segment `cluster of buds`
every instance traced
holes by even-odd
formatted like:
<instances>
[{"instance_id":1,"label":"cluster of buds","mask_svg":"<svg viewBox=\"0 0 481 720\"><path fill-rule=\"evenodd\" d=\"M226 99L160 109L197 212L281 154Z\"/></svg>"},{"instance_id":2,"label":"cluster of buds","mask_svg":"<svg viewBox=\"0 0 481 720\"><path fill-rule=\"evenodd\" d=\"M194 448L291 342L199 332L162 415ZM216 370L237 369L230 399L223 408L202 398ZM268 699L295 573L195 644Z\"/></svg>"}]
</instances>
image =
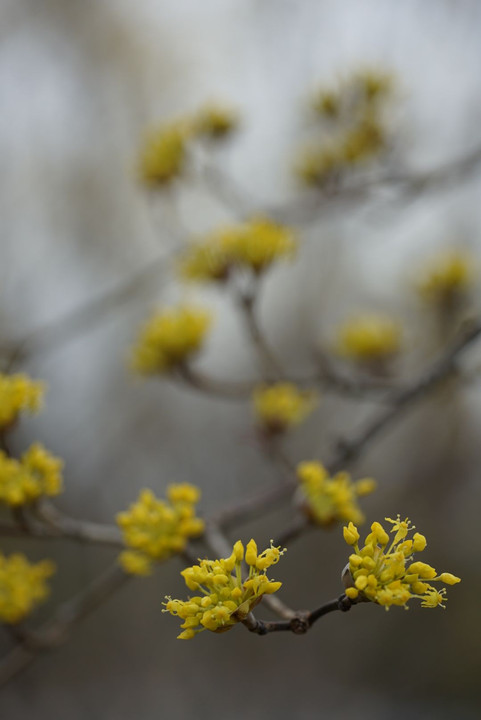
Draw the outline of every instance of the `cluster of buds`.
<instances>
[{"instance_id":1,"label":"cluster of buds","mask_svg":"<svg viewBox=\"0 0 481 720\"><path fill-rule=\"evenodd\" d=\"M247 578L243 580L242 569L242 561L244 557L244 546L240 540L236 542L229 558L214 560L199 560L199 564L185 569L181 573L188 588L199 594L185 601L167 598L164 612L168 612L181 618L183 631L177 638L182 639L191 639L199 632L206 629L216 633L228 631L237 623L245 620L250 612L260 601L263 595L274 593L281 587L281 583L270 580L265 573L267 569L278 562L285 550L271 546L258 555L256 542L252 538L245 548L245 562L249 569Z\"/></svg>"},{"instance_id":2,"label":"cluster of buds","mask_svg":"<svg viewBox=\"0 0 481 720\"><path fill-rule=\"evenodd\" d=\"M37 412L41 407L45 388L44 383L30 379L27 375L23 374L6 375L0 373L0 430L4 430L10 427L17 419L21 412Z\"/></svg>"},{"instance_id":3,"label":"cluster of buds","mask_svg":"<svg viewBox=\"0 0 481 720\"><path fill-rule=\"evenodd\" d=\"M42 496L55 496L61 492L63 480L62 476L63 460L52 455L39 443L34 443L23 455L20 460L10 457L4 452L0 450L0 501L12 506L18 506L35 501Z\"/></svg>"},{"instance_id":4,"label":"cluster of buds","mask_svg":"<svg viewBox=\"0 0 481 720\"><path fill-rule=\"evenodd\" d=\"M140 179L148 188L157 189L167 186L184 173L187 165L189 142L197 138L207 138L216 140L227 137L235 128L238 121L237 116L231 109L212 104L202 107L197 113L166 124L162 124L147 135L140 152L139 163L139 173Z\"/></svg>"},{"instance_id":5,"label":"cluster of buds","mask_svg":"<svg viewBox=\"0 0 481 720\"><path fill-rule=\"evenodd\" d=\"M313 186L323 186L330 181L337 180L345 174L348 170L377 158L388 147L388 136L384 119L385 102L391 93L393 82L391 76L379 71L365 70L354 74L336 88L318 91L313 98L312 105L317 114L322 120L322 129L325 134L323 143L316 143L302 153L297 168L298 175L305 184Z\"/></svg>"},{"instance_id":6,"label":"cluster of buds","mask_svg":"<svg viewBox=\"0 0 481 720\"><path fill-rule=\"evenodd\" d=\"M297 474L302 494L301 507L311 521L322 526L329 526L337 522L347 522L362 523L365 519L358 505L358 498L372 493L376 488L376 482L370 478L363 478L353 483L348 472L338 472L332 478L322 464L316 461L307 461L299 464L297 468Z\"/></svg>"},{"instance_id":7,"label":"cluster of buds","mask_svg":"<svg viewBox=\"0 0 481 720\"><path fill-rule=\"evenodd\" d=\"M14 554L8 557L0 553L0 621L10 624L14 624L20 622L32 611L34 607L45 599L49 595L49 590L46 581L55 571L55 567L51 561L45 560L32 565L22 554Z\"/></svg>"},{"instance_id":8,"label":"cluster of buds","mask_svg":"<svg viewBox=\"0 0 481 720\"><path fill-rule=\"evenodd\" d=\"M474 261L470 254L466 251L459 249L440 253L427 263L418 280L417 287L422 298L443 310L449 310L461 304L465 299L473 281L474 271Z\"/></svg>"},{"instance_id":9,"label":"cluster of buds","mask_svg":"<svg viewBox=\"0 0 481 720\"><path fill-rule=\"evenodd\" d=\"M449 573L438 574L432 566L420 561L413 562L414 553L423 551L427 544L425 536L415 532L411 540L407 538L409 532L415 529L407 518L402 521L398 515L396 520L385 518L392 526L391 531L395 535L392 539L379 522L374 522L363 546L359 546L360 536L356 526L351 522L343 530L345 542L353 547L354 553L350 555L348 564L343 575L347 596L354 601L366 600L377 603L388 609L393 605L407 607L407 602L413 598L420 599L422 607L444 607L446 589L437 590L430 582L440 582L450 585L458 583L460 579Z\"/></svg>"},{"instance_id":10,"label":"cluster of buds","mask_svg":"<svg viewBox=\"0 0 481 720\"><path fill-rule=\"evenodd\" d=\"M228 279L235 269L247 269L257 275L265 271L275 262L293 256L297 245L295 237L291 229L276 223L265 217L258 217L241 224L218 229L198 242L193 242L183 255L180 262L180 274L183 279L201 282L222 282Z\"/></svg>"},{"instance_id":11,"label":"cluster of buds","mask_svg":"<svg viewBox=\"0 0 481 720\"><path fill-rule=\"evenodd\" d=\"M317 394L313 391L306 391L300 390L294 385L290 383L278 383L273 385L258 388L253 394L253 404L256 417L260 430L269 435L275 435L283 433L292 427L301 423L315 408L318 402Z\"/></svg>"},{"instance_id":12,"label":"cluster of buds","mask_svg":"<svg viewBox=\"0 0 481 720\"><path fill-rule=\"evenodd\" d=\"M344 322L338 329L337 336L336 349L339 354L347 358L355 361L369 368L386 368L392 359L399 353L402 343L402 332L399 324L389 316L378 314L367 314L352 318Z\"/></svg>"},{"instance_id":13,"label":"cluster of buds","mask_svg":"<svg viewBox=\"0 0 481 720\"><path fill-rule=\"evenodd\" d=\"M189 539L201 535L204 530L204 521L196 516L196 505L201 497L198 487L185 483L170 485L167 490L167 501L158 499L150 490L143 490L136 503L132 504L128 511L117 514L117 521L123 532L124 540L129 549L120 554L120 563L126 572L139 575L148 575L152 570L152 562L164 560L173 555L182 552L185 548Z\"/></svg>"},{"instance_id":14,"label":"cluster of buds","mask_svg":"<svg viewBox=\"0 0 481 720\"><path fill-rule=\"evenodd\" d=\"M211 312L188 305L182 305L162 310L154 314L145 325L141 332L137 343L133 350L132 364L134 369L141 374L146 375L165 373L182 364L200 350L212 320Z\"/></svg>"}]
</instances>

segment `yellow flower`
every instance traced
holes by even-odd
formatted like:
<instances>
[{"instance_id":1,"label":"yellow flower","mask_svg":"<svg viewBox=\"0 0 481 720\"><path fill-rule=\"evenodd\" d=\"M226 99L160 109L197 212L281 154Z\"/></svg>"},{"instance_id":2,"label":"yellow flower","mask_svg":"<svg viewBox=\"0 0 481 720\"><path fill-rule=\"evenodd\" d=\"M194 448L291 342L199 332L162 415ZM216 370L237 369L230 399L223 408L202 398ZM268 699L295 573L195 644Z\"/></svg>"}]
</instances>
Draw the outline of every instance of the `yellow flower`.
<instances>
[{"instance_id":1,"label":"yellow flower","mask_svg":"<svg viewBox=\"0 0 481 720\"><path fill-rule=\"evenodd\" d=\"M385 131L378 118L371 114L367 114L347 133L342 142L340 148L340 153L346 163L355 164L366 161L382 151L386 144Z\"/></svg>"},{"instance_id":2,"label":"yellow flower","mask_svg":"<svg viewBox=\"0 0 481 720\"><path fill-rule=\"evenodd\" d=\"M182 121L166 125L162 125L146 137L141 151L139 163L139 172L141 181L146 185L153 188L164 186L181 174L184 168L186 157L186 142L190 133L189 123Z\"/></svg>"},{"instance_id":3,"label":"yellow flower","mask_svg":"<svg viewBox=\"0 0 481 720\"><path fill-rule=\"evenodd\" d=\"M181 573L188 588L199 594L184 601L168 598L163 611L179 617L184 621L181 627L183 631L177 638L182 639L192 639L197 633L206 629L219 633L231 629L235 624L244 620L252 609L258 604L264 594L272 594L280 588L281 583L270 580L265 573L267 569L278 562L285 550L271 546L259 554L255 541L251 540L248 544L245 553L245 561L249 569L248 577L243 581L242 574L242 561L244 557L244 547L241 541L236 541L231 557L217 560L199 560L199 564L187 568Z\"/></svg>"},{"instance_id":4,"label":"yellow flower","mask_svg":"<svg viewBox=\"0 0 481 720\"><path fill-rule=\"evenodd\" d=\"M428 264L422 273L418 282L418 290L422 297L430 302L441 305L449 305L458 300L467 292L472 284L474 275L474 260L467 251L459 249L440 253Z\"/></svg>"},{"instance_id":5,"label":"yellow flower","mask_svg":"<svg viewBox=\"0 0 481 720\"><path fill-rule=\"evenodd\" d=\"M153 568L152 560L146 555L141 552L126 550L119 554L119 562L124 571L128 574L143 576L151 575Z\"/></svg>"},{"instance_id":6,"label":"yellow flower","mask_svg":"<svg viewBox=\"0 0 481 720\"><path fill-rule=\"evenodd\" d=\"M179 265L180 274L185 280L200 281L224 281L228 279L230 271L236 262L235 249L240 232L239 227L234 226L221 229L214 232L201 241L192 243L188 249L184 252Z\"/></svg>"},{"instance_id":7,"label":"yellow flower","mask_svg":"<svg viewBox=\"0 0 481 720\"><path fill-rule=\"evenodd\" d=\"M304 184L310 186L321 186L341 172L343 167L342 149L333 143L324 146L307 148L301 152L295 165L295 173Z\"/></svg>"},{"instance_id":8,"label":"yellow flower","mask_svg":"<svg viewBox=\"0 0 481 720\"><path fill-rule=\"evenodd\" d=\"M0 373L0 429L6 428L17 420L18 416L22 411L37 412L41 406L45 389L44 383L32 380L25 374L6 375Z\"/></svg>"},{"instance_id":9,"label":"yellow flower","mask_svg":"<svg viewBox=\"0 0 481 720\"><path fill-rule=\"evenodd\" d=\"M341 93L334 90L328 90L320 89L314 96L312 100L312 107L321 115L330 119L337 118L340 112L342 100Z\"/></svg>"},{"instance_id":10,"label":"yellow flower","mask_svg":"<svg viewBox=\"0 0 481 720\"><path fill-rule=\"evenodd\" d=\"M166 372L187 360L200 349L211 323L211 315L208 311L185 305L177 307L168 308L154 314L146 324L140 334L139 340L133 350L133 366L140 374L147 375Z\"/></svg>"},{"instance_id":11,"label":"yellow flower","mask_svg":"<svg viewBox=\"0 0 481 720\"><path fill-rule=\"evenodd\" d=\"M341 325L338 331L337 349L340 354L358 361L367 362L389 359L401 349L401 330L399 324L388 316L371 314L352 318Z\"/></svg>"},{"instance_id":12,"label":"yellow flower","mask_svg":"<svg viewBox=\"0 0 481 720\"><path fill-rule=\"evenodd\" d=\"M370 69L366 68L355 74L355 81L360 87L367 101L372 102L379 99L383 99L392 92L394 84L394 77L390 74L377 69Z\"/></svg>"},{"instance_id":13,"label":"yellow flower","mask_svg":"<svg viewBox=\"0 0 481 720\"><path fill-rule=\"evenodd\" d=\"M0 553L0 620L6 623L13 624L22 620L32 611L34 607L45 599L49 595L49 590L45 581L55 572L55 566L48 559L36 564L30 564L23 554L14 554L8 557Z\"/></svg>"},{"instance_id":14,"label":"yellow flower","mask_svg":"<svg viewBox=\"0 0 481 720\"><path fill-rule=\"evenodd\" d=\"M232 133L236 128L238 124L238 116L232 109L214 104L208 104L199 110L193 120L193 132L199 135L204 135L211 138L216 139L222 138Z\"/></svg>"},{"instance_id":15,"label":"yellow flower","mask_svg":"<svg viewBox=\"0 0 481 720\"><path fill-rule=\"evenodd\" d=\"M351 521L355 523L363 523L365 518L358 505L357 498L375 491L376 482L370 478L365 478L353 483L349 474L345 472L339 472L331 478L325 468L317 461L299 463L297 470L297 474L305 501L304 508L309 517L315 522L321 525L329 525L337 521Z\"/></svg>"},{"instance_id":16,"label":"yellow flower","mask_svg":"<svg viewBox=\"0 0 481 720\"><path fill-rule=\"evenodd\" d=\"M286 258L292 258L296 252L297 243L293 233L289 228L277 224L266 218L260 217L251 220L244 225L240 227L233 250L236 262L241 265L249 267L254 272L258 274L264 271L275 261Z\"/></svg>"},{"instance_id":17,"label":"yellow flower","mask_svg":"<svg viewBox=\"0 0 481 720\"><path fill-rule=\"evenodd\" d=\"M425 537L416 532L412 539L405 539L414 528L408 519L402 521L398 515L396 520L385 518L392 526L391 532L395 534L391 542L388 534L380 523L376 522L372 524L370 533L366 538L364 547L358 546L359 534L356 527L350 522L349 528L344 527L344 538L349 545L353 546L354 552L349 558L349 572L344 577L347 588L345 593L353 600L366 600L378 603L388 609L393 605L406 607L409 600L413 598L421 599L423 607L444 607L446 589L437 590L426 581L438 581L453 585L461 580L448 572L438 575L433 567L421 561L412 562L414 552L423 550L426 545Z\"/></svg>"},{"instance_id":18,"label":"yellow flower","mask_svg":"<svg viewBox=\"0 0 481 720\"><path fill-rule=\"evenodd\" d=\"M32 501L43 495L52 496L59 494L62 490L62 475L63 461L52 455L40 444L36 443L29 448L20 461L9 457L2 451L0 451L0 501L13 506L21 505Z\"/></svg>"},{"instance_id":19,"label":"yellow flower","mask_svg":"<svg viewBox=\"0 0 481 720\"><path fill-rule=\"evenodd\" d=\"M280 383L258 388L254 393L253 398L254 410L260 427L271 433L282 433L291 427L300 423L314 410L318 401L316 393L312 391L301 391L295 385L288 383Z\"/></svg>"},{"instance_id":20,"label":"yellow flower","mask_svg":"<svg viewBox=\"0 0 481 720\"><path fill-rule=\"evenodd\" d=\"M189 538L201 535L204 529L204 522L195 515L195 506L200 497L200 491L194 486L186 483L167 487L167 501L157 499L150 490L143 490L136 503L132 504L128 511L118 514L117 522L122 530L125 543L132 552L121 553L120 561L126 572L143 575L150 573L150 560L164 560L174 554L182 552L185 548Z\"/></svg>"},{"instance_id":21,"label":"yellow flower","mask_svg":"<svg viewBox=\"0 0 481 720\"><path fill-rule=\"evenodd\" d=\"M269 220L261 218L252 220L243 224L225 227L213 232L202 241L193 243L184 253L179 266L180 274L184 279L199 281L226 281L234 268L248 268L256 274L263 272L275 261L292 256L295 250L296 244L293 234L289 229L274 223Z\"/></svg>"}]
</instances>

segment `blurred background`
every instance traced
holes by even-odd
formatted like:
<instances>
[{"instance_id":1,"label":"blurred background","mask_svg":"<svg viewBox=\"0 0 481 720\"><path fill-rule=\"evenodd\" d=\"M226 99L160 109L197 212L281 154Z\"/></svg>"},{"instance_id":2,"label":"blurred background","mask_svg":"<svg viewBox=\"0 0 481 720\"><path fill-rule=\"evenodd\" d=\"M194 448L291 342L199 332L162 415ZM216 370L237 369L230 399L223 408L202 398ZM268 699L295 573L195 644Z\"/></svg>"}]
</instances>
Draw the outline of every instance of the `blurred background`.
<instances>
[{"instance_id":1,"label":"blurred background","mask_svg":"<svg viewBox=\"0 0 481 720\"><path fill-rule=\"evenodd\" d=\"M179 192L157 197L142 190L135 175L139 142L150 125L189 113L207 100L234 106L242 120L237 135L214 152L214 161L241 188L252 211L309 196L292 175L295 154L309 136L309 96L318 87L364 66L381 68L397 78L390 119L394 147L391 160L399 171L423 171L444 165L479 147L481 140L481 4L473 0L364 0L204 0L101 0L2 0L0 6L0 125L1 278L0 329L2 345L37 332L31 352L17 367L49 383L45 410L35 418L23 420L11 441L16 452L37 439L66 461L66 489L56 505L72 516L108 523L147 486L161 496L170 482L192 482L202 487L204 515L257 488L274 484L279 474L258 448L249 404L209 398L163 380L138 380L128 369L128 353L140 325L156 304L186 297L170 270L176 235L204 232L235 214L197 175ZM12 720L28 716L115 719L171 717L206 718L220 712L223 717L338 718L476 718L480 708L481 633L479 619L480 388L475 376L481 347L472 347L464 360L471 379L447 384L406 413L351 468L355 477L375 476L380 489L363 503L369 521L406 514L429 539L429 562L462 577L463 582L451 591L447 610L395 609L388 613L372 604L327 616L306 636L256 636L239 627L222 636L204 632L192 642L177 642L178 621L160 612L163 595L185 596L180 560L173 559L150 578L133 581L75 630L68 644L44 655L0 692L0 709ZM276 268L267 279L259 312L268 338L293 372L309 371L316 342L329 343L336 323L354 310L389 311L403 324L406 351L397 368L406 381L432 358L447 340L430 309L417 297L412 281L422 263L440 248L469 248L476 266L481 254L480 179L473 172L433 191L369 193L361 202L327 205L311 221L297 220L302 249L295 264ZM341 593L339 575L348 555L339 528L315 531L294 543L276 570L284 600L297 608L314 607ZM116 557L114 550L81 546L69 541L1 539L4 553L20 548L32 559L52 556L58 567L50 600L37 614L38 621L51 615L57 603L77 592ZM326 393L317 411L285 441L293 460L327 457L337 437L348 436L378 409L376 402L351 400ZM199 364L224 379L252 377L258 368L241 322L221 291L187 291L216 309L216 326ZM54 322L140 273L141 279L88 322L60 337L50 330ZM287 523L292 511L284 506L241 528L231 538L267 542ZM469 315L480 313L480 295L475 287L469 299ZM0 645L5 654L12 642L2 634Z\"/></svg>"}]
</instances>

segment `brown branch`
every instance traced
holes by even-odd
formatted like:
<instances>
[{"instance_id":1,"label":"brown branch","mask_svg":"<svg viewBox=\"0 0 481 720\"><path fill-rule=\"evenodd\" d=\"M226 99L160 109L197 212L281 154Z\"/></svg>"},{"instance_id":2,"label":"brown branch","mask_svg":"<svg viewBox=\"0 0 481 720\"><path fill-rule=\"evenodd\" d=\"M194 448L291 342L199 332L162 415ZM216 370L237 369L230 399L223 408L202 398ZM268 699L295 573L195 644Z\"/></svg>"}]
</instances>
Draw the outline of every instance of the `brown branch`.
<instances>
[{"instance_id":1,"label":"brown branch","mask_svg":"<svg viewBox=\"0 0 481 720\"><path fill-rule=\"evenodd\" d=\"M256 619L252 612L243 623L249 631L260 635L264 635L274 632L280 632L287 631L296 634L305 634L313 625L316 621L325 615L334 611L339 611L344 612L349 611L354 603L344 594L338 598L327 603L312 611L297 611L292 618L288 620L278 621L267 621Z\"/></svg>"},{"instance_id":2,"label":"brown branch","mask_svg":"<svg viewBox=\"0 0 481 720\"><path fill-rule=\"evenodd\" d=\"M449 162L445 162L434 168L422 171L409 170L398 172L387 170L375 176L365 176L349 178L334 188L320 188L281 206L262 203L260 209L257 197L251 196L220 169L206 162L203 169L203 177L207 187L226 207L241 217L263 214L279 222L303 225L311 224L348 202L359 202L367 200L374 193L386 188L397 191L399 199L418 196L423 192L434 191L466 181L478 168L481 162L481 144L472 150Z\"/></svg>"},{"instance_id":3,"label":"brown branch","mask_svg":"<svg viewBox=\"0 0 481 720\"><path fill-rule=\"evenodd\" d=\"M355 435L348 439L338 441L338 449L331 461L326 465L331 473L339 471L347 462L351 462L359 456L375 438L395 420L401 416L402 412L431 391L440 383L456 371L459 357L481 334L481 321L471 323L466 323L459 336L451 346L424 371L420 375L416 380L403 390L396 393L392 396L390 405L379 413L362 429Z\"/></svg>"}]
</instances>

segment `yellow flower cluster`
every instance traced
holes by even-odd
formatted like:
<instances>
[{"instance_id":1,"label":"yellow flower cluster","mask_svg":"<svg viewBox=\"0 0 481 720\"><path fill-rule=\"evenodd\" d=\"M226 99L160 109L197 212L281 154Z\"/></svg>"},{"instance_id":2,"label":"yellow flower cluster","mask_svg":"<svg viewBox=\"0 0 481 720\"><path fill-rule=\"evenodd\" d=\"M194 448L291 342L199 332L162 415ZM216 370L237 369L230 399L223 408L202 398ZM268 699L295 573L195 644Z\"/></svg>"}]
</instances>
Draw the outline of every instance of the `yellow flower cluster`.
<instances>
[{"instance_id":1,"label":"yellow flower cluster","mask_svg":"<svg viewBox=\"0 0 481 720\"><path fill-rule=\"evenodd\" d=\"M362 523L365 519L358 505L358 498L372 493L376 487L375 481L370 478L364 478L352 483L350 475L346 472L340 472L331 477L322 464L316 461L301 462L297 468L297 474L304 498L303 508L309 517L316 523L324 526L333 524L337 521L351 521L355 523Z\"/></svg>"},{"instance_id":2,"label":"yellow flower cluster","mask_svg":"<svg viewBox=\"0 0 481 720\"><path fill-rule=\"evenodd\" d=\"M408 533L415 529L407 518L402 521L398 515L396 520L385 518L392 526L391 531L394 535L392 540L379 521L371 524L371 533L367 535L364 546L360 548L358 543L360 536L356 527L352 522L343 529L344 537L348 545L353 546L354 552L349 558L348 572L344 576L347 596L353 600L366 600L375 602L388 609L393 605L407 607L408 601L412 598L420 599L422 607L444 607L446 589L438 590L429 583L438 581L450 585L460 582L459 578L449 573L437 574L435 569L426 563L418 561L412 562L413 554L424 550L427 544L425 536L415 532L412 539L407 539Z\"/></svg>"},{"instance_id":3,"label":"yellow flower cluster","mask_svg":"<svg viewBox=\"0 0 481 720\"><path fill-rule=\"evenodd\" d=\"M42 495L53 496L59 494L62 490L62 475L63 461L52 455L39 443L34 443L23 455L20 461L7 456L4 452L0 450L0 501L12 506L17 506L34 501Z\"/></svg>"},{"instance_id":4,"label":"yellow flower cluster","mask_svg":"<svg viewBox=\"0 0 481 720\"><path fill-rule=\"evenodd\" d=\"M181 174L184 168L186 157L186 143L189 136L189 127L183 120L169 124L161 126L146 137L141 152L139 162L139 173L141 181L147 186L153 188L162 187Z\"/></svg>"},{"instance_id":5,"label":"yellow flower cluster","mask_svg":"<svg viewBox=\"0 0 481 720\"><path fill-rule=\"evenodd\" d=\"M313 391L301 391L295 385L288 383L278 383L273 385L258 388L253 394L253 404L258 423L263 430L273 434L281 433L302 422L314 409L318 402L317 394Z\"/></svg>"},{"instance_id":6,"label":"yellow flower cluster","mask_svg":"<svg viewBox=\"0 0 481 720\"><path fill-rule=\"evenodd\" d=\"M23 554L15 554L7 557L0 553L0 621L10 624L17 623L27 616L37 604L43 601L50 594L46 581L55 572L55 567L51 561L45 560L35 564L30 564Z\"/></svg>"},{"instance_id":7,"label":"yellow flower cluster","mask_svg":"<svg viewBox=\"0 0 481 720\"><path fill-rule=\"evenodd\" d=\"M192 139L203 136L213 139L219 139L227 136L235 129L238 123L237 115L229 108L211 104L203 107L191 116L187 116L169 123L162 124L147 135L140 152L139 163L139 175L141 180L147 187L154 188L164 187L184 172L187 161L188 144Z\"/></svg>"},{"instance_id":8,"label":"yellow flower cluster","mask_svg":"<svg viewBox=\"0 0 481 720\"><path fill-rule=\"evenodd\" d=\"M141 374L146 375L167 372L176 366L183 363L201 348L206 334L211 324L212 317L209 311L186 305L165 309L154 314L148 321L141 332L137 344L133 350L132 364L134 369Z\"/></svg>"},{"instance_id":9,"label":"yellow flower cluster","mask_svg":"<svg viewBox=\"0 0 481 720\"><path fill-rule=\"evenodd\" d=\"M149 490L142 491L137 502L131 505L128 511L118 514L117 521L123 532L124 542L130 549L121 554L120 563L126 572L141 575L148 575L152 569L152 562L166 559L172 555L183 551L189 538L201 535L204 529L204 522L195 516L195 506L200 498L200 490L194 486L186 483L170 485L167 490L167 502L159 499Z\"/></svg>"},{"instance_id":10,"label":"yellow flower cluster","mask_svg":"<svg viewBox=\"0 0 481 720\"><path fill-rule=\"evenodd\" d=\"M418 288L422 297L429 301L442 306L449 305L458 300L466 293L472 283L474 272L473 268L474 264L473 259L468 252L461 250L454 250L441 253L428 264L418 282Z\"/></svg>"},{"instance_id":11,"label":"yellow flower cluster","mask_svg":"<svg viewBox=\"0 0 481 720\"><path fill-rule=\"evenodd\" d=\"M0 373L0 429L6 428L10 425L15 422L19 414L23 411L35 412L39 410L41 406L45 388L42 382L31 380L27 375L23 374L6 375Z\"/></svg>"},{"instance_id":12,"label":"yellow flower cluster","mask_svg":"<svg viewBox=\"0 0 481 720\"><path fill-rule=\"evenodd\" d=\"M382 315L370 314L352 318L341 325L338 331L337 349L340 354L358 361L366 362L383 360L387 360L396 354L401 349L401 329L398 323L388 316Z\"/></svg>"},{"instance_id":13,"label":"yellow flower cluster","mask_svg":"<svg viewBox=\"0 0 481 720\"><path fill-rule=\"evenodd\" d=\"M245 581L242 576L242 561L244 557L244 546L240 540L235 543L230 558L215 560L199 560L199 564L185 569L181 573L188 588L200 594L185 601L167 598L163 612L169 612L183 620L183 631L177 638L182 639L191 639L199 632L206 629L218 633L227 631L237 623L243 621L264 595L274 593L281 587L281 583L269 580L266 574L267 569L278 562L285 550L271 546L258 555L256 542L251 538L245 549L245 561L249 568L249 574Z\"/></svg>"},{"instance_id":14,"label":"yellow flower cluster","mask_svg":"<svg viewBox=\"0 0 481 720\"><path fill-rule=\"evenodd\" d=\"M277 224L266 218L255 218L243 224L228 227L215 231L200 242L193 243L183 256L180 263L180 274L184 279L198 281L223 281L227 279L231 270L235 268L246 268L257 274L261 273L276 261L294 256L296 248L296 241L293 233L289 228Z\"/></svg>"},{"instance_id":15,"label":"yellow flower cluster","mask_svg":"<svg viewBox=\"0 0 481 720\"><path fill-rule=\"evenodd\" d=\"M354 75L335 89L320 90L313 99L313 107L325 120L329 120L332 126L331 131L335 130L334 134L322 144L313 146L301 155L297 170L302 181L309 185L321 185L330 179L340 177L348 168L370 160L379 155L387 146L387 135L382 117L383 105L390 93L392 86L392 77L384 73L373 70L364 70Z\"/></svg>"},{"instance_id":16,"label":"yellow flower cluster","mask_svg":"<svg viewBox=\"0 0 481 720\"><path fill-rule=\"evenodd\" d=\"M214 139L221 139L232 133L236 128L238 124L238 115L230 108L215 104L208 104L201 108L193 118L193 132L198 135L208 137Z\"/></svg>"}]
</instances>

